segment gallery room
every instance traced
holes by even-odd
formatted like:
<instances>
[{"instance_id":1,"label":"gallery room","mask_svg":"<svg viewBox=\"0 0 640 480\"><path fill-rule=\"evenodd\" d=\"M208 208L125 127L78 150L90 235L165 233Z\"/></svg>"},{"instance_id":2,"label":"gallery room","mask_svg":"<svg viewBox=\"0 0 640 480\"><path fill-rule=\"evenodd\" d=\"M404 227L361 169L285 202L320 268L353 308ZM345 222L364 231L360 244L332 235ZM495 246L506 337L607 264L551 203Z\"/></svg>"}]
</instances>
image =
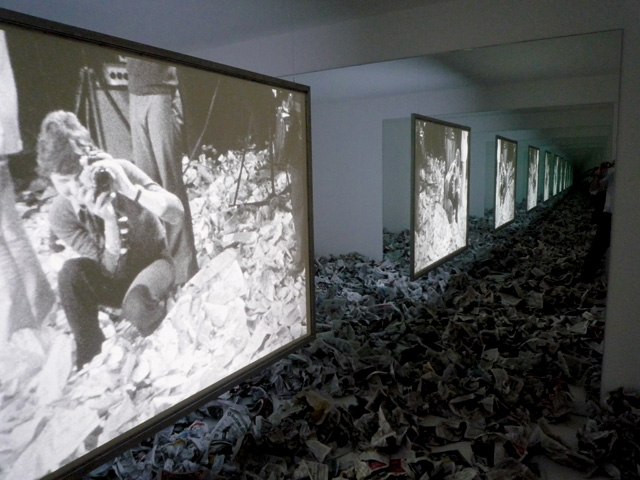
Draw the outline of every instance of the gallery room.
<instances>
[{"instance_id":1,"label":"gallery room","mask_svg":"<svg viewBox=\"0 0 640 480\"><path fill-rule=\"evenodd\" d=\"M638 227L640 91L640 4L623 0L205 0L80 1L0 0L0 97L3 105L0 144L2 288L7 292L0 305L0 478L414 479L635 478L640 470L640 379L636 366L640 360Z\"/></svg>"}]
</instances>

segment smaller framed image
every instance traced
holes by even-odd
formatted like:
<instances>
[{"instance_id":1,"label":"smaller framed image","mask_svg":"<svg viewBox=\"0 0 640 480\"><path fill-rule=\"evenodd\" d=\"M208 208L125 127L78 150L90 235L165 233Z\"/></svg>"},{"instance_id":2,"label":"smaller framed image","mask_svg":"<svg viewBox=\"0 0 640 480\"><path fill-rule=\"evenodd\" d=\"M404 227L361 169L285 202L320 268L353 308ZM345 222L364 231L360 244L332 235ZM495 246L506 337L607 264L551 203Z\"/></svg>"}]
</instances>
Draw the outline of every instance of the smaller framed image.
<instances>
[{"instance_id":1,"label":"smaller framed image","mask_svg":"<svg viewBox=\"0 0 640 480\"><path fill-rule=\"evenodd\" d=\"M506 226L515 219L515 206L516 200L515 196L516 184L517 156L517 142L496 135L496 171L495 194L494 227L496 229Z\"/></svg>"},{"instance_id":2,"label":"smaller framed image","mask_svg":"<svg viewBox=\"0 0 640 480\"><path fill-rule=\"evenodd\" d=\"M551 160L552 156L551 152L545 152L544 173L544 184L543 201L547 201L550 197L551 175Z\"/></svg>"},{"instance_id":3,"label":"smaller framed image","mask_svg":"<svg viewBox=\"0 0 640 480\"><path fill-rule=\"evenodd\" d=\"M470 128L418 115L412 114L412 194L411 233L411 278L415 279L466 249L468 245L469 160L470 144Z\"/></svg>"},{"instance_id":4,"label":"smaller framed image","mask_svg":"<svg viewBox=\"0 0 640 480\"><path fill-rule=\"evenodd\" d=\"M528 170L527 193L527 211L528 211L536 207L538 198L539 161L540 153L538 148L529 145L528 154Z\"/></svg>"},{"instance_id":5,"label":"smaller framed image","mask_svg":"<svg viewBox=\"0 0 640 480\"><path fill-rule=\"evenodd\" d=\"M559 177L560 171L559 167L561 158L557 155L554 155L553 177L552 184L552 195L555 196L558 192L559 194Z\"/></svg>"}]
</instances>

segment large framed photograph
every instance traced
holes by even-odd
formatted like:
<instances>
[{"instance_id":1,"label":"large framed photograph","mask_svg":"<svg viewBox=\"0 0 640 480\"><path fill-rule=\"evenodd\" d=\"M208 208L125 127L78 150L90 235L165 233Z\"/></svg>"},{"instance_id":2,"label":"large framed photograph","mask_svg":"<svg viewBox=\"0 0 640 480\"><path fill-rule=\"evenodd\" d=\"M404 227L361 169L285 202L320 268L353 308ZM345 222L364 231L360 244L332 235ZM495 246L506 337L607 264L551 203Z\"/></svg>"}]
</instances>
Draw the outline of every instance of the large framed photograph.
<instances>
[{"instance_id":1,"label":"large framed photograph","mask_svg":"<svg viewBox=\"0 0 640 480\"><path fill-rule=\"evenodd\" d=\"M314 337L313 298L309 87L10 12L0 9L0 226L1 288L0 315L0 478L77 478L213 398L251 374L310 341Z\"/></svg>"},{"instance_id":2,"label":"large framed photograph","mask_svg":"<svg viewBox=\"0 0 640 480\"><path fill-rule=\"evenodd\" d=\"M544 171L544 182L543 201L547 201L550 197L551 193L551 171L552 153L548 151L545 152Z\"/></svg>"},{"instance_id":3,"label":"large framed photograph","mask_svg":"<svg viewBox=\"0 0 640 480\"><path fill-rule=\"evenodd\" d=\"M539 168L539 149L529 145L528 152L528 168L527 191L527 211L528 211L536 207L538 199L538 190Z\"/></svg>"},{"instance_id":4,"label":"large framed photograph","mask_svg":"<svg viewBox=\"0 0 640 480\"><path fill-rule=\"evenodd\" d=\"M517 142L496 135L496 171L495 194L494 227L496 229L503 227L510 223L515 219L516 189L517 154Z\"/></svg>"},{"instance_id":5,"label":"large framed photograph","mask_svg":"<svg viewBox=\"0 0 640 480\"><path fill-rule=\"evenodd\" d=\"M411 275L414 279L466 249L468 242L469 163L470 145L470 128L449 123L416 114L412 114L412 190L411 241Z\"/></svg>"}]
</instances>

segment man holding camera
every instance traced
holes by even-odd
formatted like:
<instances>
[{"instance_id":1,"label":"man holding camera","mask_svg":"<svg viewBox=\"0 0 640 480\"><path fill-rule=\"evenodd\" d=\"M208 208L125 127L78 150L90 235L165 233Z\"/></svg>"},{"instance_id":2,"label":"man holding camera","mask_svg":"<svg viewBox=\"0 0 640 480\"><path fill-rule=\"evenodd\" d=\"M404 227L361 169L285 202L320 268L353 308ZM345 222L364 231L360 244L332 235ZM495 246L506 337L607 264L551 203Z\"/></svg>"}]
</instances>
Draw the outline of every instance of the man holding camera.
<instances>
[{"instance_id":1,"label":"man holding camera","mask_svg":"<svg viewBox=\"0 0 640 480\"><path fill-rule=\"evenodd\" d=\"M66 261L58 277L60 300L77 344L76 363L79 369L99 353L105 338L98 321L98 307L104 305L121 308L123 317L132 323L143 337L152 333L166 315L166 297L174 285L175 267L168 252L163 221L177 227L183 224L184 211L180 200L151 180L143 171L127 160L118 160L96 149L88 132L72 112L56 111L48 114L43 121L38 139L38 162L40 172L49 177L58 193L51 208L50 219L52 231L81 256Z\"/></svg>"}]
</instances>

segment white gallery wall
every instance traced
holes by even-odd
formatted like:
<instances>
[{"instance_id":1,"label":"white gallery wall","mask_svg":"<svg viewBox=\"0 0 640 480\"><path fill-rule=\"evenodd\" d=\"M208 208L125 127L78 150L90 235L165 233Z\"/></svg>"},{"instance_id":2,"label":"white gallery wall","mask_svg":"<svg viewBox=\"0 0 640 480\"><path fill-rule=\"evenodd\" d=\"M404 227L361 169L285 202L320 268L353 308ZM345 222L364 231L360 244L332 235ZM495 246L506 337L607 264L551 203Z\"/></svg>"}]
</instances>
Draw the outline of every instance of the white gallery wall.
<instances>
[{"instance_id":1,"label":"white gallery wall","mask_svg":"<svg viewBox=\"0 0 640 480\"><path fill-rule=\"evenodd\" d=\"M329 102L314 102L312 108L314 175L314 198L315 246L317 256L357 251L379 260L383 251L382 227L394 232L409 227L410 183L401 179L410 179L410 143L400 152L402 142L410 142L410 123L405 122L406 133L401 131L398 123L416 113L471 127L470 214L480 216L493 207L495 178L495 136L500 135L518 142L520 155L524 149L521 168L518 173L518 201L523 200L526 193L526 142L537 134L540 140L544 129L545 140L566 135L569 129L575 137L593 135L596 129L606 136L611 136L612 104L617 98L617 79L610 79L614 95L603 89L594 106L557 110L527 97L523 89L520 98L536 108L525 110L493 111L491 102L484 100L485 88L473 88L399 95L377 98L340 99ZM558 91L558 97L566 85L563 79L556 87L545 81L547 90ZM398 164L401 157L407 162L399 179ZM593 95L578 99L574 93L573 98L584 104L594 99ZM591 85L590 79L574 79L574 84ZM312 93L314 74L300 76L311 83ZM562 154L561 146L553 146L556 154ZM392 218L393 210L401 214L401 218ZM518 104L514 102L509 106L514 109Z\"/></svg>"},{"instance_id":2,"label":"white gallery wall","mask_svg":"<svg viewBox=\"0 0 640 480\"><path fill-rule=\"evenodd\" d=\"M411 223L412 199L411 195L412 167L412 124L411 117L405 118L384 120L382 128L382 148L383 206L382 210L383 216L383 227L390 232L397 233L410 228Z\"/></svg>"},{"instance_id":3,"label":"white gallery wall","mask_svg":"<svg viewBox=\"0 0 640 480\"><path fill-rule=\"evenodd\" d=\"M291 33L217 48L185 48L184 53L265 74L291 78L304 84L305 74L343 67L451 51L620 29L624 31L620 82L610 78L584 78L505 86L499 90L465 89L368 99L347 99L337 102L314 102L312 89L312 130L315 246L317 255L338 254L355 251L380 259L383 222L383 120L406 117L415 112L430 116L453 116L476 112L587 104L614 104L615 119L612 152L617 157L618 173L615 213L613 219L605 350L602 384L603 392L622 386L640 390L640 374L635 367L640 361L640 301L636 287L640 282L640 256L636 254L640 240L640 221L636 220L640 205L640 137L637 133L640 113L640 2L620 0L451 0L431 3L417 9L296 31L293 24ZM472 126L471 176L476 178L471 189L471 206L486 203L487 173L479 160ZM104 16L79 25L95 29L95 21L103 21L106 31L120 19ZM530 137L531 125L500 128L504 132L518 128ZM0 5L19 10L22 3L0 0ZM136 24L128 25L128 38L136 40ZM171 32L156 31L158 44ZM38 5L27 1L32 14L38 14ZM49 10L42 15L64 22ZM592 123L583 128L596 128Z\"/></svg>"}]
</instances>

